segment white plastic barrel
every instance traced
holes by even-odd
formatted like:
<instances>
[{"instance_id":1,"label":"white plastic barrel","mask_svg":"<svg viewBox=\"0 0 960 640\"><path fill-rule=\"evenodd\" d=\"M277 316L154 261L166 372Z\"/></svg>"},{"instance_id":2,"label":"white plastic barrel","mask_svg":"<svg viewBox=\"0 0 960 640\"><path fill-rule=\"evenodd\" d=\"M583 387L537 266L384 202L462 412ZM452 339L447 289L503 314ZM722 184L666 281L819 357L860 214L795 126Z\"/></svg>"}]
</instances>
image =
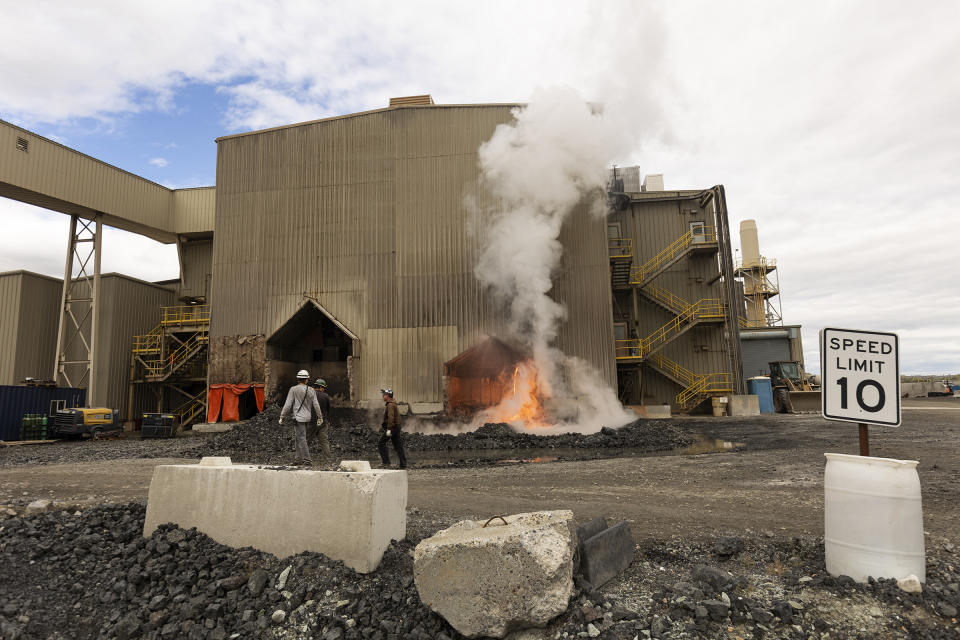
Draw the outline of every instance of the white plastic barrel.
<instances>
[{"instance_id":1,"label":"white plastic barrel","mask_svg":"<svg viewBox=\"0 0 960 640\"><path fill-rule=\"evenodd\" d=\"M826 453L827 458L824 481L825 497L825 561L827 571L833 576L846 575L865 583L868 577L900 579L912 574L925 583L925 555L920 484L915 461Z\"/></svg>"}]
</instances>

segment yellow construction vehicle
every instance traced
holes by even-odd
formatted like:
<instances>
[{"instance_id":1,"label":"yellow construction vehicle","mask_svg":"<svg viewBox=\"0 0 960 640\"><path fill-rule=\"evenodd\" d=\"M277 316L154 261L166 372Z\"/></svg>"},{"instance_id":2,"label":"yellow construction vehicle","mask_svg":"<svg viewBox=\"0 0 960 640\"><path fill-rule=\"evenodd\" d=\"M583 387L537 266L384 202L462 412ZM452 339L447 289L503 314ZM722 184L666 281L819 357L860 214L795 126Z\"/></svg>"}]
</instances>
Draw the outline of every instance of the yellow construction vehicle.
<instances>
[{"instance_id":1,"label":"yellow construction vehicle","mask_svg":"<svg viewBox=\"0 0 960 640\"><path fill-rule=\"evenodd\" d=\"M76 435L98 439L122 430L119 419L119 411L106 408L71 408L58 410L54 416L53 429L55 434L63 436Z\"/></svg>"},{"instance_id":2,"label":"yellow construction vehicle","mask_svg":"<svg viewBox=\"0 0 960 640\"><path fill-rule=\"evenodd\" d=\"M773 392L775 410L780 413L806 413L819 411L821 404L821 393L819 388L814 386L800 363L795 361L769 362L771 384Z\"/></svg>"}]
</instances>

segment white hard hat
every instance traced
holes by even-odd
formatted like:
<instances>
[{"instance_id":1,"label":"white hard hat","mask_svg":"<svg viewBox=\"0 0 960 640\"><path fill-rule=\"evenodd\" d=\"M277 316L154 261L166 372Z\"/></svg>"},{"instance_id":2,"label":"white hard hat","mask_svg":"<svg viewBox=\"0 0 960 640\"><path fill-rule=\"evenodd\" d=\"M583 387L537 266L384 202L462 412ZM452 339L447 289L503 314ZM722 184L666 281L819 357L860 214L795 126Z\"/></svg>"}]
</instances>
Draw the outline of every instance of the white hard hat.
<instances>
[{"instance_id":1,"label":"white hard hat","mask_svg":"<svg viewBox=\"0 0 960 640\"><path fill-rule=\"evenodd\" d=\"M297 374L297 378L300 379L308 379L310 376L308 371L306 370L300 370Z\"/></svg>"}]
</instances>

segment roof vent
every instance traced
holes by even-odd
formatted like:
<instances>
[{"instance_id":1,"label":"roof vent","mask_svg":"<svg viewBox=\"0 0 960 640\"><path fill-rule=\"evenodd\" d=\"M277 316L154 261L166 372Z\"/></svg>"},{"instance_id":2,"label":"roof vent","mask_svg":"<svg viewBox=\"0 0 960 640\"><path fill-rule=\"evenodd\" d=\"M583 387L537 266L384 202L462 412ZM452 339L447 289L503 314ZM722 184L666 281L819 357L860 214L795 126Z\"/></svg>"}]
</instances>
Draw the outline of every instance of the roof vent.
<instances>
[{"instance_id":1,"label":"roof vent","mask_svg":"<svg viewBox=\"0 0 960 640\"><path fill-rule=\"evenodd\" d=\"M430 94L422 95L390 98L389 103L389 107L404 106L426 106L435 104Z\"/></svg>"},{"instance_id":2,"label":"roof vent","mask_svg":"<svg viewBox=\"0 0 960 640\"><path fill-rule=\"evenodd\" d=\"M27 152L29 144L27 139L20 137L18 137L16 141L16 148L21 151Z\"/></svg>"}]
</instances>

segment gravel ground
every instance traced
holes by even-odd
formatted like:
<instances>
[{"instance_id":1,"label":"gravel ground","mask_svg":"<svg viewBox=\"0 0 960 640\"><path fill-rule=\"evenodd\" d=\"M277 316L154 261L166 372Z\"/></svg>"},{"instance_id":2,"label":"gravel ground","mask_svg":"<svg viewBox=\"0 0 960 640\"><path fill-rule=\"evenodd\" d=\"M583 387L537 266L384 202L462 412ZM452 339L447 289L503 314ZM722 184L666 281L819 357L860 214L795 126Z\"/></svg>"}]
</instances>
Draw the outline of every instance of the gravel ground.
<instances>
[{"instance_id":1,"label":"gravel ground","mask_svg":"<svg viewBox=\"0 0 960 640\"><path fill-rule=\"evenodd\" d=\"M420 603L412 578L412 550L418 540L451 523L411 512L407 540L393 543L376 573L361 575L317 553L281 559L249 549L230 550L200 533L164 526L150 538L141 538L144 508L139 502L74 512L62 511L0 520L0 636L7 639L50 638L311 638L330 640L458 639L460 635ZM618 638L815 638L905 638L960 639L956 616L960 601L960 558L951 546L940 544L928 554L928 580L922 595L906 594L889 580L863 585L824 574L821 538L779 538L768 532L701 543L689 543L680 538L642 540L630 569L597 591L577 591L567 611L544 630L518 635L526 640L586 637Z\"/></svg>"}]
</instances>

